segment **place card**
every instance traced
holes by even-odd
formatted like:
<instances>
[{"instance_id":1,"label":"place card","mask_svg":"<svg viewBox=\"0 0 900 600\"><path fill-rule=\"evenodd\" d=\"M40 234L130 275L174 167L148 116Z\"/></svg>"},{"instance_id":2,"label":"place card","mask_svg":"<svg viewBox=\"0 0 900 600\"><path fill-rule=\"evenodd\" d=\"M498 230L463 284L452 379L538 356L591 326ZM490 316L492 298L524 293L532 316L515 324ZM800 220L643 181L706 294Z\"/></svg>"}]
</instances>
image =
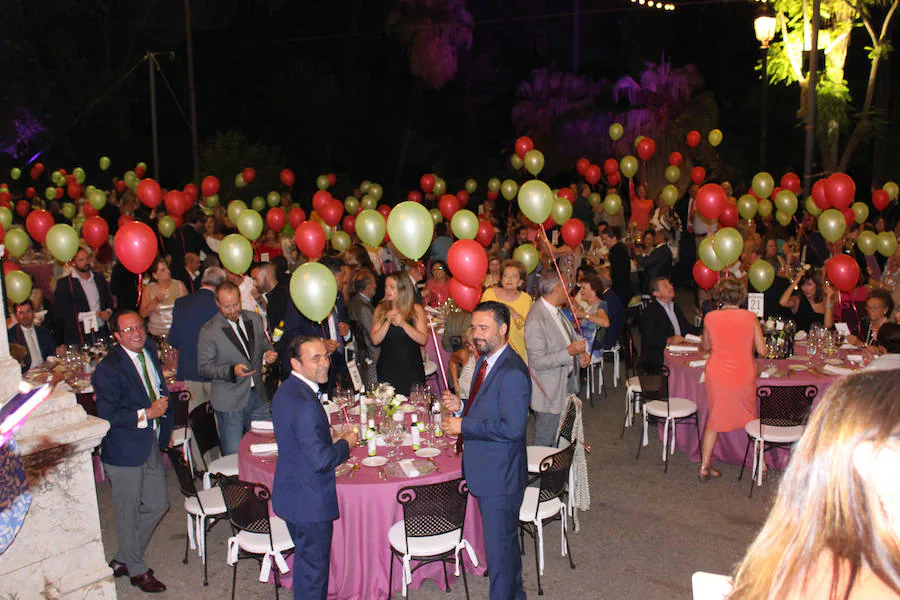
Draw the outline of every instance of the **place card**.
<instances>
[{"instance_id":1,"label":"place card","mask_svg":"<svg viewBox=\"0 0 900 600\"><path fill-rule=\"evenodd\" d=\"M764 294L760 293L748 293L748 310L753 313L759 318L764 318Z\"/></svg>"},{"instance_id":2,"label":"place card","mask_svg":"<svg viewBox=\"0 0 900 600\"><path fill-rule=\"evenodd\" d=\"M365 390L358 367L355 361L350 361L347 365L353 386L356 391L360 393L364 392Z\"/></svg>"},{"instance_id":3,"label":"place card","mask_svg":"<svg viewBox=\"0 0 900 600\"><path fill-rule=\"evenodd\" d=\"M90 311L86 312L78 313L78 319L81 321L84 333L89 334L99 330L99 325L97 315L94 311Z\"/></svg>"}]
</instances>

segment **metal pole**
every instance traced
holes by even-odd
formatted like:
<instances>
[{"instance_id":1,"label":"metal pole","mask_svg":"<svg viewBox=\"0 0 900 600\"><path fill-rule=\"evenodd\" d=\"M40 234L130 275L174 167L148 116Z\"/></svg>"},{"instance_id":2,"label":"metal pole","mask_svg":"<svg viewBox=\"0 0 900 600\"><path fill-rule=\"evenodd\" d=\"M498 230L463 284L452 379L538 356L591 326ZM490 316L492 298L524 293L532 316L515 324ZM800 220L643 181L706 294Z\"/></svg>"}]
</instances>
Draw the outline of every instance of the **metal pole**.
<instances>
[{"instance_id":1,"label":"metal pole","mask_svg":"<svg viewBox=\"0 0 900 600\"><path fill-rule=\"evenodd\" d=\"M150 96L151 128L153 167L154 178L159 182L159 151L158 128L156 98L155 81L155 70L157 67L156 59L152 52L147 52L146 59L148 64L149 74L149 92Z\"/></svg>"},{"instance_id":2,"label":"metal pole","mask_svg":"<svg viewBox=\"0 0 900 600\"><path fill-rule=\"evenodd\" d=\"M581 47L580 36L580 0L573 0L573 72L578 73L580 69L580 51Z\"/></svg>"},{"instance_id":3,"label":"metal pole","mask_svg":"<svg viewBox=\"0 0 900 600\"><path fill-rule=\"evenodd\" d=\"M767 63L768 45L762 47L762 79L761 108L761 125L760 148L760 163L759 168L764 171L766 167L767 141L767 120L768 90Z\"/></svg>"},{"instance_id":4,"label":"metal pole","mask_svg":"<svg viewBox=\"0 0 900 600\"><path fill-rule=\"evenodd\" d=\"M811 39L809 61L808 88L807 93L807 116L805 126L804 181L804 197L808 197L811 191L813 174L812 173L813 154L815 141L816 112L818 56L818 38L820 14L820 0L813 0L812 4L811 27Z\"/></svg>"},{"instance_id":5,"label":"metal pole","mask_svg":"<svg viewBox=\"0 0 900 600\"><path fill-rule=\"evenodd\" d=\"M192 153L194 180L199 180L199 159L198 126L196 103L195 82L192 43L192 30L191 21L190 0L184 0L184 5L186 36L187 78L189 105L191 125Z\"/></svg>"}]
</instances>

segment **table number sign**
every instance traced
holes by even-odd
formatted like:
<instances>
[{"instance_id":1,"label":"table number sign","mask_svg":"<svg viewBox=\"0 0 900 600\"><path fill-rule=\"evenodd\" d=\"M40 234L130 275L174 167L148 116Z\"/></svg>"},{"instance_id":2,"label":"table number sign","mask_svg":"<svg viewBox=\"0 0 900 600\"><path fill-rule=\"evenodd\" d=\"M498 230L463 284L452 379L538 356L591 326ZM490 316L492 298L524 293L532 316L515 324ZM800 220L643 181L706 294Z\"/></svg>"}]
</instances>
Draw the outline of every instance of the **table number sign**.
<instances>
[{"instance_id":1,"label":"table number sign","mask_svg":"<svg viewBox=\"0 0 900 600\"><path fill-rule=\"evenodd\" d=\"M87 312L79 313L79 318L82 322L82 326L85 333L88 334L99 330L99 326L97 314L91 311Z\"/></svg>"},{"instance_id":2,"label":"table number sign","mask_svg":"<svg viewBox=\"0 0 900 600\"><path fill-rule=\"evenodd\" d=\"M764 294L760 293L748 293L748 310L754 313L759 318L764 318Z\"/></svg>"},{"instance_id":3,"label":"table number sign","mask_svg":"<svg viewBox=\"0 0 900 600\"><path fill-rule=\"evenodd\" d=\"M354 389L358 392L362 392L365 390L358 367L355 361L351 361L347 363L348 369Z\"/></svg>"}]
</instances>

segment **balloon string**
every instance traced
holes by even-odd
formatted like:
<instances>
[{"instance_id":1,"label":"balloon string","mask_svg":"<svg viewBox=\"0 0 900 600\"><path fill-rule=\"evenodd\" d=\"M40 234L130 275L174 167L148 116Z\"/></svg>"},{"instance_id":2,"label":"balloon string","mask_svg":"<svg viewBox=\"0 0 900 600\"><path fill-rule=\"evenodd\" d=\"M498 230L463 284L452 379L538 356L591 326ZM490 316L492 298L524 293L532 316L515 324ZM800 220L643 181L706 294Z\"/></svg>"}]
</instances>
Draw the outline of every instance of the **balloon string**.
<instances>
[{"instance_id":1,"label":"balloon string","mask_svg":"<svg viewBox=\"0 0 900 600\"><path fill-rule=\"evenodd\" d=\"M569 293L567 284L562 275L556 259L553 252L553 248L546 233L543 222L540 227L545 242L548 248L549 253L564 290L568 304L579 333L582 331L580 323L575 311L572 299Z\"/></svg>"},{"instance_id":2,"label":"balloon string","mask_svg":"<svg viewBox=\"0 0 900 600\"><path fill-rule=\"evenodd\" d=\"M140 306L142 294L142 290L143 284L142 285L143 273L139 274L138 275L137 303L139 307Z\"/></svg>"},{"instance_id":3,"label":"balloon string","mask_svg":"<svg viewBox=\"0 0 900 600\"><path fill-rule=\"evenodd\" d=\"M435 329L430 315L428 315L428 322L434 344L437 361L441 374L445 390L450 390L448 383L447 378L442 359L441 358Z\"/></svg>"}]
</instances>

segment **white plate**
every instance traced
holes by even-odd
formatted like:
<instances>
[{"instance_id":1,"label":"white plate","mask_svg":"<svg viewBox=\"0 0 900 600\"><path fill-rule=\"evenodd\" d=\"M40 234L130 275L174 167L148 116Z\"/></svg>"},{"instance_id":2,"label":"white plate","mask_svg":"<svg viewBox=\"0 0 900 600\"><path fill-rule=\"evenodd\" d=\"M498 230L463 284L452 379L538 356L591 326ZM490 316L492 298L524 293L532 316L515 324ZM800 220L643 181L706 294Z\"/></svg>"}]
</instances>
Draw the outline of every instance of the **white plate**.
<instances>
[{"instance_id":1,"label":"white plate","mask_svg":"<svg viewBox=\"0 0 900 600\"><path fill-rule=\"evenodd\" d=\"M399 406L399 410L404 413L412 413L418 411L417 407L409 403L404 403Z\"/></svg>"},{"instance_id":2,"label":"white plate","mask_svg":"<svg viewBox=\"0 0 900 600\"><path fill-rule=\"evenodd\" d=\"M381 456L371 456L367 457L361 461L361 464L368 467L379 467L385 465L388 461L387 457Z\"/></svg>"},{"instance_id":3,"label":"white plate","mask_svg":"<svg viewBox=\"0 0 900 600\"><path fill-rule=\"evenodd\" d=\"M432 447L422 448L416 451L415 455L421 458L429 458L436 457L440 455L440 450Z\"/></svg>"},{"instance_id":4,"label":"white plate","mask_svg":"<svg viewBox=\"0 0 900 600\"><path fill-rule=\"evenodd\" d=\"M824 360L825 363L830 365L837 366L841 366L845 363L839 359L829 358Z\"/></svg>"},{"instance_id":5,"label":"white plate","mask_svg":"<svg viewBox=\"0 0 900 600\"><path fill-rule=\"evenodd\" d=\"M788 366L789 370L794 371L805 371L809 370L807 365L797 364L793 364Z\"/></svg>"}]
</instances>

